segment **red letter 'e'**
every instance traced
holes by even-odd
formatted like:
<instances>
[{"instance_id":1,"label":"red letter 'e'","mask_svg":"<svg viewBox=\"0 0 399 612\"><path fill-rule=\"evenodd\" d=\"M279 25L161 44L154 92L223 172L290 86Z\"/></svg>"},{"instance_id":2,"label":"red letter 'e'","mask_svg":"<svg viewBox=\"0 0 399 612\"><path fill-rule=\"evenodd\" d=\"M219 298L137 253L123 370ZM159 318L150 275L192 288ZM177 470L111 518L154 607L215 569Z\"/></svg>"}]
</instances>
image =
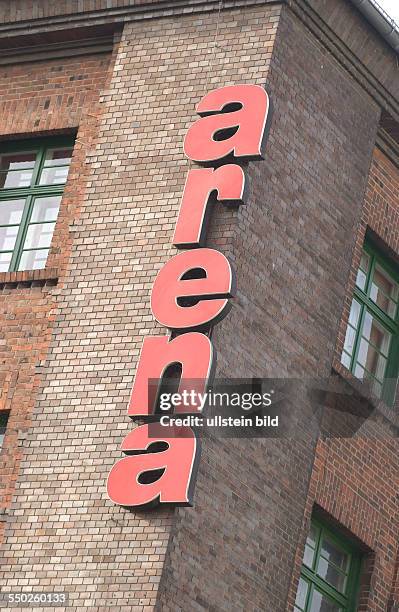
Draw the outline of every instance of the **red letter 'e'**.
<instances>
[{"instance_id":1,"label":"red letter 'e'","mask_svg":"<svg viewBox=\"0 0 399 612\"><path fill-rule=\"evenodd\" d=\"M227 314L228 299L234 294L232 269L226 257L218 251L206 248L181 252L170 259L160 270L153 286L151 300L151 306L154 317L162 325L171 329L187 329L194 328L218 321Z\"/></svg>"},{"instance_id":2,"label":"red letter 'e'","mask_svg":"<svg viewBox=\"0 0 399 612\"><path fill-rule=\"evenodd\" d=\"M268 93L261 87L256 85L236 85L214 90L203 97L197 107L197 111L202 117L191 126L186 135L184 145L184 151L187 157L197 162L207 164L226 157L232 154L235 158L250 159L262 159L269 105Z\"/></svg>"}]
</instances>

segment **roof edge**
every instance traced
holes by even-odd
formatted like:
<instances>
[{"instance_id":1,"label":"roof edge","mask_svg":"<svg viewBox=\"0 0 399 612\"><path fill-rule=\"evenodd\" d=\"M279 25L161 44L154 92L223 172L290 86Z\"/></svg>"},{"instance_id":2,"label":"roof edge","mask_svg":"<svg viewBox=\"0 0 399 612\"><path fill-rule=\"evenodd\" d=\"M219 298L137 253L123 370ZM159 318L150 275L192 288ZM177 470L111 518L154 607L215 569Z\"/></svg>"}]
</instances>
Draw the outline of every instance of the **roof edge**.
<instances>
[{"instance_id":1,"label":"roof edge","mask_svg":"<svg viewBox=\"0 0 399 612\"><path fill-rule=\"evenodd\" d=\"M391 18L376 0L350 0L353 5L358 9L369 22L380 34L399 56L399 27L395 20Z\"/></svg>"}]
</instances>

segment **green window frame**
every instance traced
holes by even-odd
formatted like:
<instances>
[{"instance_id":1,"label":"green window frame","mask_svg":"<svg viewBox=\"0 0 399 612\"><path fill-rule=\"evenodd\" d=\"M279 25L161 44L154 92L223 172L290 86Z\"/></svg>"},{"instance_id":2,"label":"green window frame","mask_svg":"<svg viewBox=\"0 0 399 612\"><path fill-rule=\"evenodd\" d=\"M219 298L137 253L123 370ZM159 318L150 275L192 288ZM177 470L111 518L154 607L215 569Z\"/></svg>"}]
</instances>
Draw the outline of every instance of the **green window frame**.
<instances>
[{"instance_id":1,"label":"green window frame","mask_svg":"<svg viewBox=\"0 0 399 612\"><path fill-rule=\"evenodd\" d=\"M0 272L10 272L45 268L61 201L67 178L75 137L62 137L34 139L0 144Z\"/></svg>"},{"instance_id":2,"label":"green window frame","mask_svg":"<svg viewBox=\"0 0 399 612\"><path fill-rule=\"evenodd\" d=\"M2 409L0 412L0 450L2 448L6 431L10 412Z\"/></svg>"},{"instance_id":3,"label":"green window frame","mask_svg":"<svg viewBox=\"0 0 399 612\"><path fill-rule=\"evenodd\" d=\"M366 241L364 245L360 265L358 269L356 281L341 359L341 363L357 378L370 381L373 393L391 406L394 402L398 375L399 351L399 273L397 268L378 251L370 241Z\"/></svg>"},{"instance_id":4,"label":"green window frame","mask_svg":"<svg viewBox=\"0 0 399 612\"><path fill-rule=\"evenodd\" d=\"M356 612L359 587L359 582L361 566L361 557L357 549L349 544L347 540L317 519L312 519L310 531L306 541L302 568L294 608L294 612Z\"/></svg>"}]
</instances>

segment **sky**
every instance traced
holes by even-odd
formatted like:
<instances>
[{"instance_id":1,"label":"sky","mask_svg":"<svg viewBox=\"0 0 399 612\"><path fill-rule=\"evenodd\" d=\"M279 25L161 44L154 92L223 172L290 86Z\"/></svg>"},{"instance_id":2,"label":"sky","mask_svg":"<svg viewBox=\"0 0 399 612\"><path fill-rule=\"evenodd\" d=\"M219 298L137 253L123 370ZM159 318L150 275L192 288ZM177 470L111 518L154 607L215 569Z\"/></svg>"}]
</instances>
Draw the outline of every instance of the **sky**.
<instances>
[{"instance_id":1,"label":"sky","mask_svg":"<svg viewBox=\"0 0 399 612\"><path fill-rule=\"evenodd\" d=\"M377 0L378 2L382 7L388 14L391 17L399 24L399 0Z\"/></svg>"}]
</instances>

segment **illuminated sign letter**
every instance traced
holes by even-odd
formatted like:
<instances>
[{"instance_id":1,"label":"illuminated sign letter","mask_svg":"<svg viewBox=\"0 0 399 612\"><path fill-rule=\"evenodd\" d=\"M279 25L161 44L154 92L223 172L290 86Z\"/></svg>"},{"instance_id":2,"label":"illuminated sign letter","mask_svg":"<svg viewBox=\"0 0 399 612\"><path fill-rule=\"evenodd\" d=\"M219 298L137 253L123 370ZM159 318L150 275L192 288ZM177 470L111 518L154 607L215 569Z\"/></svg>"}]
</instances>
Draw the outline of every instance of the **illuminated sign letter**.
<instances>
[{"instance_id":1,"label":"illuminated sign letter","mask_svg":"<svg viewBox=\"0 0 399 612\"><path fill-rule=\"evenodd\" d=\"M170 259L161 269L153 285L151 304L153 315L159 323L171 329L189 329L205 325L219 320L227 314L228 300L234 293L232 269L226 257L218 251L206 248L202 248L182 252Z\"/></svg>"},{"instance_id":2,"label":"illuminated sign letter","mask_svg":"<svg viewBox=\"0 0 399 612\"><path fill-rule=\"evenodd\" d=\"M245 180L244 172L241 167L235 164L227 164L215 170L210 168L193 169L189 171L187 178L179 214L172 243L179 248L186 248L199 246L203 243L206 226L206 219L209 207L209 200L212 193L217 192L217 200L227 204L241 204L244 198Z\"/></svg>"},{"instance_id":3,"label":"illuminated sign letter","mask_svg":"<svg viewBox=\"0 0 399 612\"><path fill-rule=\"evenodd\" d=\"M179 364L182 370L178 390L182 394L185 390L189 391L194 390L199 393L204 393L212 373L214 360L214 351L210 340L206 335L196 332L191 332L176 337L171 340L166 336L145 337L143 344L131 396L128 413L132 417L144 417L153 414L158 389L150 389L149 381L159 382L158 387L161 385L163 376L168 367L174 364ZM188 409L183 407L176 407L174 412L181 413L197 412L198 406L192 403Z\"/></svg>"},{"instance_id":4,"label":"illuminated sign letter","mask_svg":"<svg viewBox=\"0 0 399 612\"><path fill-rule=\"evenodd\" d=\"M185 505L192 505L193 486L196 473L199 450L199 444L191 428L169 428L163 427L157 424L139 426L127 435L121 446L122 451L128 455L116 462L109 474L107 485L107 490L109 497L114 503L128 507L144 506L155 502ZM167 429L174 430L171 434L177 437L168 437ZM167 449L158 450L160 446Z\"/></svg>"},{"instance_id":5,"label":"illuminated sign letter","mask_svg":"<svg viewBox=\"0 0 399 612\"><path fill-rule=\"evenodd\" d=\"M184 149L186 156L197 162L206 164L232 156L241 159L262 159L265 137L269 106L269 101L267 93L262 87L255 85L237 85L221 88L213 91L204 96L197 107L197 113L203 117L193 124L187 132L184 144Z\"/></svg>"}]
</instances>

